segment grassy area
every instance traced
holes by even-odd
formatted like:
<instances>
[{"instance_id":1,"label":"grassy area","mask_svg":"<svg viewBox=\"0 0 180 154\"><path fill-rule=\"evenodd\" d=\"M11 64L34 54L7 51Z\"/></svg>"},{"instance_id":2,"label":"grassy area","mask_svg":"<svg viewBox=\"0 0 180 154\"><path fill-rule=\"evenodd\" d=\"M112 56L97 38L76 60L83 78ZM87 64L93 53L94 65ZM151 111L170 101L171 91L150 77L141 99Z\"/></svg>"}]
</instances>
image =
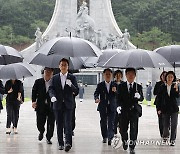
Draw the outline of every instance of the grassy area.
<instances>
[{"instance_id":1,"label":"grassy area","mask_svg":"<svg viewBox=\"0 0 180 154\"><path fill-rule=\"evenodd\" d=\"M5 106L6 102L5 97L2 102L3 106ZM29 98L25 98L25 99L24 103L25 102L32 100Z\"/></svg>"},{"instance_id":2,"label":"grassy area","mask_svg":"<svg viewBox=\"0 0 180 154\"><path fill-rule=\"evenodd\" d=\"M155 99L152 99L151 102L151 106L154 107L155 107L154 102ZM148 104L145 98L142 103L143 105L147 105Z\"/></svg>"}]
</instances>

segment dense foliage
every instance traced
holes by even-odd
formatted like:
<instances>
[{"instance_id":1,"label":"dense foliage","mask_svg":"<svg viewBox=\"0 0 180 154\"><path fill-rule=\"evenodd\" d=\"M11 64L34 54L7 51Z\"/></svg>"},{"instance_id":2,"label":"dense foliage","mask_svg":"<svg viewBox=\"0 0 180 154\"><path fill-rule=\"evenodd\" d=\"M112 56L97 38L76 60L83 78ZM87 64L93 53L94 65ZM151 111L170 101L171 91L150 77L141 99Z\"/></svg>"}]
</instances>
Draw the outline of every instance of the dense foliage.
<instances>
[{"instance_id":1,"label":"dense foliage","mask_svg":"<svg viewBox=\"0 0 180 154\"><path fill-rule=\"evenodd\" d=\"M130 33L131 33L132 38L132 42L140 47L143 47L149 49L166 44L170 44L180 42L180 1L178 0L123 0L112 0L113 11L118 24L121 28L122 30L126 28L128 28Z\"/></svg>"},{"instance_id":2,"label":"dense foliage","mask_svg":"<svg viewBox=\"0 0 180 154\"><path fill-rule=\"evenodd\" d=\"M53 13L55 2L55 0L0 0L0 43L2 44L6 44L10 45L22 43L30 43L34 38L34 34L36 30L37 27L41 27L41 30L44 31L48 24L50 20Z\"/></svg>"},{"instance_id":3,"label":"dense foliage","mask_svg":"<svg viewBox=\"0 0 180 154\"><path fill-rule=\"evenodd\" d=\"M131 35L131 41L137 46L141 48L152 49L163 45L172 44L180 42L180 0L112 0L113 11L118 24L122 31L126 28L128 29ZM41 31L45 30L50 20L54 10L55 0L0 0L0 44L14 45L15 44L30 43L34 41L34 33L37 27L41 27Z\"/></svg>"}]
</instances>

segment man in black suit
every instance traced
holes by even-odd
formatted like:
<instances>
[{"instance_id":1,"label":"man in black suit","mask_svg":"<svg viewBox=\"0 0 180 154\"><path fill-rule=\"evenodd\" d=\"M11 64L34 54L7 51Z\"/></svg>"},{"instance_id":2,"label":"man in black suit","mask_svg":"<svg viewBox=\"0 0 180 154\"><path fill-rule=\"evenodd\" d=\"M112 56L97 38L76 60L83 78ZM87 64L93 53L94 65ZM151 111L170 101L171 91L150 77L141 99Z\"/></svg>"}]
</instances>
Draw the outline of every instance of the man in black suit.
<instances>
[{"instance_id":1,"label":"man in black suit","mask_svg":"<svg viewBox=\"0 0 180 154\"><path fill-rule=\"evenodd\" d=\"M125 82L119 85L118 100L118 106L117 110L121 116L120 131L122 138L123 146L124 150L127 150L128 146L128 126L130 123L130 143L129 141L130 152L131 154L135 153L134 150L136 143L138 132L138 125L139 113L139 109L137 108L138 104L138 101L143 101L144 98L143 97L142 86L134 82L136 76L136 72L134 68L127 68L125 72L127 80L127 82Z\"/></svg>"},{"instance_id":2,"label":"man in black suit","mask_svg":"<svg viewBox=\"0 0 180 154\"><path fill-rule=\"evenodd\" d=\"M50 85L51 79L53 75L53 70L54 69L45 67L44 70L44 77L36 80L33 86L32 91L32 107L35 109L37 118L37 127L39 131L40 132L38 138L40 142L43 138L43 135L45 131L45 129L44 127L47 120L47 132L46 134L47 144L52 144L51 139L53 137L55 120L54 113L52 108L52 104L49 95L48 90Z\"/></svg>"},{"instance_id":3,"label":"man in black suit","mask_svg":"<svg viewBox=\"0 0 180 154\"><path fill-rule=\"evenodd\" d=\"M75 106L74 97L74 95L77 95L79 90L78 91L78 87L76 79L72 74L68 73L69 63L70 62L66 59L64 58L62 59L61 59L59 64L60 74L55 74L57 75L53 76L51 85L49 88L49 94L53 103L53 108L55 115L56 122L57 128L57 134L59 146L59 150L63 150L64 149L63 132L63 127L65 130L65 150L66 152L70 150L72 146L72 113Z\"/></svg>"},{"instance_id":4,"label":"man in black suit","mask_svg":"<svg viewBox=\"0 0 180 154\"><path fill-rule=\"evenodd\" d=\"M117 106L116 105L116 85L112 80L112 70L108 68L103 71L103 73L105 81L102 82L98 84L94 94L95 103L98 103L98 107L97 110L98 110L100 114L100 118L101 132L103 139L103 143L106 143L108 138L108 145L111 145L111 141L114 136L114 123L116 111Z\"/></svg>"}]
</instances>

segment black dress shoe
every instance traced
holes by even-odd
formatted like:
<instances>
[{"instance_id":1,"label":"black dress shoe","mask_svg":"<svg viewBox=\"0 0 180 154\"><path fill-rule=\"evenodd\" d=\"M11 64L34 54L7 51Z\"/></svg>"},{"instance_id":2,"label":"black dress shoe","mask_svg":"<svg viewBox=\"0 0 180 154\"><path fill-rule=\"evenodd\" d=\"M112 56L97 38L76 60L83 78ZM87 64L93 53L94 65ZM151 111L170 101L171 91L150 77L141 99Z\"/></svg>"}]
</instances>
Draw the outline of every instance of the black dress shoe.
<instances>
[{"instance_id":1,"label":"black dress shoe","mask_svg":"<svg viewBox=\"0 0 180 154\"><path fill-rule=\"evenodd\" d=\"M130 154L135 154L135 150L134 149L130 149Z\"/></svg>"},{"instance_id":2,"label":"black dress shoe","mask_svg":"<svg viewBox=\"0 0 180 154\"><path fill-rule=\"evenodd\" d=\"M104 138L102 142L105 143L107 143L107 138Z\"/></svg>"},{"instance_id":3,"label":"black dress shoe","mask_svg":"<svg viewBox=\"0 0 180 154\"><path fill-rule=\"evenodd\" d=\"M38 139L40 142L43 138L43 134L41 132L38 137Z\"/></svg>"},{"instance_id":4,"label":"black dress shoe","mask_svg":"<svg viewBox=\"0 0 180 154\"><path fill-rule=\"evenodd\" d=\"M70 144L66 144L65 147L65 151L67 152L71 149L71 145Z\"/></svg>"},{"instance_id":5,"label":"black dress shoe","mask_svg":"<svg viewBox=\"0 0 180 154\"><path fill-rule=\"evenodd\" d=\"M49 139L46 140L47 144L52 144L51 140L47 140Z\"/></svg>"},{"instance_id":6,"label":"black dress shoe","mask_svg":"<svg viewBox=\"0 0 180 154\"><path fill-rule=\"evenodd\" d=\"M108 140L108 145L111 145L111 140Z\"/></svg>"},{"instance_id":7,"label":"black dress shoe","mask_svg":"<svg viewBox=\"0 0 180 154\"><path fill-rule=\"evenodd\" d=\"M64 148L63 144L62 146L61 144L58 149L61 150L65 149Z\"/></svg>"},{"instance_id":8,"label":"black dress shoe","mask_svg":"<svg viewBox=\"0 0 180 154\"><path fill-rule=\"evenodd\" d=\"M123 142L123 149L126 150L127 150L128 147L127 142Z\"/></svg>"}]
</instances>

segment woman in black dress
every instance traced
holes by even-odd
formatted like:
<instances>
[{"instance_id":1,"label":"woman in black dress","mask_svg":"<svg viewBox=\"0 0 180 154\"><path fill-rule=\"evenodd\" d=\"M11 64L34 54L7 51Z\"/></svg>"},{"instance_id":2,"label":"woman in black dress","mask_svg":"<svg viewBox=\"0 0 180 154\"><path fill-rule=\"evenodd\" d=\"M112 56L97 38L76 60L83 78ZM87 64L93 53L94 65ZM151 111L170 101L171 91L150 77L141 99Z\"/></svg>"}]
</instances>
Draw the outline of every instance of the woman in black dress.
<instances>
[{"instance_id":1,"label":"woman in black dress","mask_svg":"<svg viewBox=\"0 0 180 154\"><path fill-rule=\"evenodd\" d=\"M119 89L118 88L121 83L123 83L122 78L123 78L123 74L121 70L117 70L114 72L114 76L115 82L117 85L117 94L118 96ZM116 137L117 133L117 127L119 130L120 133L120 126L119 128L120 124L120 115L116 112L115 120L114 125L114 133ZM116 98L117 100L117 95Z\"/></svg>"},{"instance_id":2,"label":"woman in black dress","mask_svg":"<svg viewBox=\"0 0 180 154\"><path fill-rule=\"evenodd\" d=\"M22 103L22 97L23 89L22 82L19 80L8 80L5 85L5 89L7 94L6 101L7 118L7 122L6 127L7 129L6 134L10 134L11 132L11 122L13 125L13 127L12 127L15 134L17 134L17 127L18 123L19 115L20 104Z\"/></svg>"},{"instance_id":3,"label":"woman in black dress","mask_svg":"<svg viewBox=\"0 0 180 154\"><path fill-rule=\"evenodd\" d=\"M157 110L158 99L157 96L158 95L160 88L160 86L165 83L165 77L167 72L165 71L163 71L160 76L160 81L156 82L153 93L155 96L154 106L155 104L156 106L156 112ZM158 114L157 112L158 117L158 121L159 127L160 136L162 137L163 133L163 125L162 114Z\"/></svg>"},{"instance_id":4,"label":"woman in black dress","mask_svg":"<svg viewBox=\"0 0 180 154\"><path fill-rule=\"evenodd\" d=\"M177 83L173 83L176 81L176 77L174 72L172 71L168 71L165 78L166 83L160 86L160 88L159 92L157 96L158 100L157 107L158 114L162 114L163 122L163 138L166 142L170 134L170 140L171 146L174 146L175 144L177 130L178 116L179 109L177 103L176 98L179 97L178 87Z\"/></svg>"}]
</instances>

